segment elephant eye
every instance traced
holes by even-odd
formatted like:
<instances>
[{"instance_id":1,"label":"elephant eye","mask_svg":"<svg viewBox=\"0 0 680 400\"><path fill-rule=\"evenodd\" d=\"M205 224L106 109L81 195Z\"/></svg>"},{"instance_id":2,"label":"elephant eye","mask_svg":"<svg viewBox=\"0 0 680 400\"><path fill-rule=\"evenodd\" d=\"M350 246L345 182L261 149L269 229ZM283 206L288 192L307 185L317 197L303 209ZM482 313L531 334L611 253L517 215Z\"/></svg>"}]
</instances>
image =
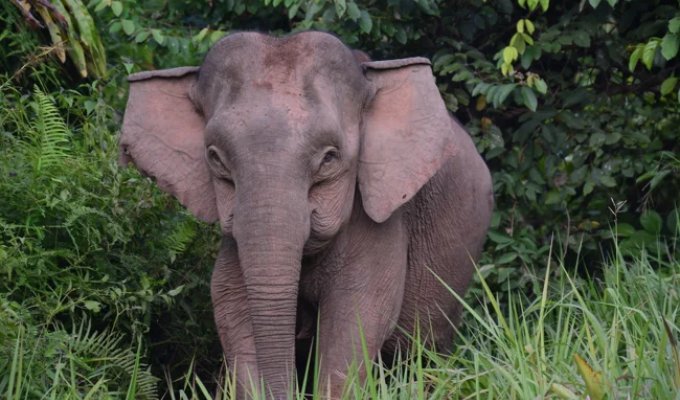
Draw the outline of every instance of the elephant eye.
<instances>
[{"instance_id":1,"label":"elephant eye","mask_svg":"<svg viewBox=\"0 0 680 400\"><path fill-rule=\"evenodd\" d=\"M327 151L326 152L322 160L322 164L326 164L331 162L339 158L339 155L337 149L331 149Z\"/></svg>"},{"instance_id":2,"label":"elephant eye","mask_svg":"<svg viewBox=\"0 0 680 400\"><path fill-rule=\"evenodd\" d=\"M215 174L219 177L227 180L231 180L231 172L225 163L224 158L219 149L212 145L207 148L207 157L208 163Z\"/></svg>"},{"instance_id":3,"label":"elephant eye","mask_svg":"<svg viewBox=\"0 0 680 400\"><path fill-rule=\"evenodd\" d=\"M340 151L335 147L330 146L325 148L321 154L317 155L316 162L316 171L314 175L314 179L317 183L325 180L333 176L338 173L340 164L336 162L340 159Z\"/></svg>"}]
</instances>

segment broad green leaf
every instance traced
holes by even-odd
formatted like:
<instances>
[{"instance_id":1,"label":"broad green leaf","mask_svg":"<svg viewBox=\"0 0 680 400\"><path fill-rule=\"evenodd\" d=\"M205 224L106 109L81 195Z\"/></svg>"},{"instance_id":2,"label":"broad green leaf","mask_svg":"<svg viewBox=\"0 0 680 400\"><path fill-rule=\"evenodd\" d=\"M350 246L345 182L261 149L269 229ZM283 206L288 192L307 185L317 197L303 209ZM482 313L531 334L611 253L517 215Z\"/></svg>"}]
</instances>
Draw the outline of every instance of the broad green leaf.
<instances>
[{"instance_id":1,"label":"broad green leaf","mask_svg":"<svg viewBox=\"0 0 680 400\"><path fill-rule=\"evenodd\" d=\"M360 18L361 14L360 10L356 4L352 1L347 4L347 14L349 18L353 21L357 21Z\"/></svg>"},{"instance_id":2,"label":"broad green leaf","mask_svg":"<svg viewBox=\"0 0 680 400\"><path fill-rule=\"evenodd\" d=\"M514 47L516 50L518 54L520 54L524 52L526 47L525 40L524 42L523 34L518 32L519 33L515 33L511 39L510 46L508 47ZM511 63L507 61L506 61L506 63ZM504 52L504 56L505 58L505 54Z\"/></svg>"},{"instance_id":3,"label":"broad green leaf","mask_svg":"<svg viewBox=\"0 0 680 400\"><path fill-rule=\"evenodd\" d=\"M612 188L616 186L616 181L615 179L608 175L603 175L601 176L600 177L600 182L606 187Z\"/></svg>"},{"instance_id":4,"label":"broad green leaf","mask_svg":"<svg viewBox=\"0 0 680 400\"><path fill-rule=\"evenodd\" d=\"M525 23L526 29L529 34L533 34L535 30L535 27L532 21L528 19L524 19Z\"/></svg>"},{"instance_id":5,"label":"broad green leaf","mask_svg":"<svg viewBox=\"0 0 680 400\"><path fill-rule=\"evenodd\" d=\"M642 61L648 70L651 70L653 63L657 47L658 47L658 42L654 40L650 40L644 47L642 55Z\"/></svg>"},{"instance_id":6,"label":"broad green leaf","mask_svg":"<svg viewBox=\"0 0 680 400\"><path fill-rule=\"evenodd\" d=\"M661 53L665 60L669 60L673 58L677 55L680 42L677 34L667 33L663 38L661 44Z\"/></svg>"},{"instance_id":7,"label":"broad green leaf","mask_svg":"<svg viewBox=\"0 0 680 400\"><path fill-rule=\"evenodd\" d=\"M635 232L635 228L631 225L626 223L618 223L616 226L616 235L619 237L628 237L632 236Z\"/></svg>"},{"instance_id":8,"label":"broad green leaf","mask_svg":"<svg viewBox=\"0 0 680 400\"><path fill-rule=\"evenodd\" d=\"M524 32L524 21L525 20L521 19L517 22L516 27L517 32L522 33Z\"/></svg>"},{"instance_id":9,"label":"broad green leaf","mask_svg":"<svg viewBox=\"0 0 680 400\"><path fill-rule=\"evenodd\" d=\"M111 4L111 8L113 13L116 17L120 16L123 10L123 6L121 2L119 1L113 1Z\"/></svg>"},{"instance_id":10,"label":"broad green leaf","mask_svg":"<svg viewBox=\"0 0 680 400\"><path fill-rule=\"evenodd\" d=\"M511 92L512 92L518 84L504 84L499 87L495 94L494 98L492 100L494 107L498 108L501 104L502 105Z\"/></svg>"},{"instance_id":11,"label":"broad green leaf","mask_svg":"<svg viewBox=\"0 0 680 400\"><path fill-rule=\"evenodd\" d=\"M347 5L345 0L335 0L335 8L337 16L341 18L345 13L347 9Z\"/></svg>"},{"instance_id":12,"label":"broad green leaf","mask_svg":"<svg viewBox=\"0 0 680 400\"><path fill-rule=\"evenodd\" d=\"M540 0L540 4L544 12L548 10L549 6L549 0Z\"/></svg>"},{"instance_id":13,"label":"broad green leaf","mask_svg":"<svg viewBox=\"0 0 680 400\"><path fill-rule=\"evenodd\" d=\"M520 90L521 97L525 106L532 111L536 111L537 105L537 99L535 94L533 90L526 86L522 86Z\"/></svg>"},{"instance_id":14,"label":"broad green leaf","mask_svg":"<svg viewBox=\"0 0 680 400\"><path fill-rule=\"evenodd\" d=\"M121 20L123 31L128 35L132 35L135 31L135 25L133 21L128 19L124 19L122 20Z\"/></svg>"},{"instance_id":15,"label":"broad green leaf","mask_svg":"<svg viewBox=\"0 0 680 400\"><path fill-rule=\"evenodd\" d=\"M119 22L121 21L114 21L109 28L109 33L114 34L121 30L122 26L123 25Z\"/></svg>"},{"instance_id":16,"label":"broad green leaf","mask_svg":"<svg viewBox=\"0 0 680 400\"><path fill-rule=\"evenodd\" d=\"M629 64L628 66L630 71L633 72L643 53L644 47L643 45L638 45L632 53L629 59Z\"/></svg>"},{"instance_id":17,"label":"broad green leaf","mask_svg":"<svg viewBox=\"0 0 680 400\"><path fill-rule=\"evenodd\" d=\"M490 84L483 82L479 82L473 89L471 94L473 97L478 95L479 94L487 94L488 89L490 88Z\"/></svg>"},{"instance_id":18,"label":"broad green leaf","mask_svg":"<svg viewBox=\"0 0 680 400\"><path fill-rule=\"evenodd\" d=\"M452 64L455 59L455 55L451 53L446 53L444 54L436 55L433 61L433 68L435 71L439 71L441 69L445 66Z\"/></svg>"},{"instance_id":19,"label":"broad green leaf","mask_svg":"<svg viewBox=\"0 0 680 400\"><path fill-rule=\"evenodd\" d=\"M305 21L313 21L316 16L323 8L323 5L315 2L310 5L307 9L305 15Z\"/></svg>"},{"instance_id":20,"label":"broad green leaf","mask_svg":"<svg viewBox=\"0 0 680 400\"><path fill-rule=\"evenodd\" d=\"M513 239L505 234L498 232L494 230L490 230L488 233L488 236L491 241L498 244L506 244L510 243L514 240Z\"/></svg>"},{"instance_id":21,"label":"broad green leaf","mask_svg":"<svg viewBox=\"0 0 680 400\"><path fill-rule=\"evenodd\" d=\"M668 24L668 28L669 32L674 33L680 33L680 17L675 17L670 20Z\"/></svg>"},{"instance_id":22,"label":"broad green leaf","mask_svg":"<svg viewBox=\"0 0 680 400\"><path fill-rule=\"evenodd\" d=\"M589 194L593 191L594 187L594 182L589 178L586 182L583 187L583 194L584 196Z\"/></svg>"},{"instance_id":23,"label":"broad green leaf","mask_svg":"<svg viewBox=\"0 0 680 400\"><path fill-rule=\"evenodd\" d=\"M293 19L297 14L299 8L301 4L302 3L297 3L288 9L288 17L289 19Z\"/></svg>"},{"instance_id":24,"label":"broad green leaf","mask_svg":"<svg viewBox=\"0 0 680 400\"><path fill-rule=\"evenodd\" d=\"M506 46L503 51L502 58L503 56L503 61L508 64L512 63L513 61L517 59L518 55L518 51L515 47L511 46Z\"/></svg>"},{"instance_id":25,"label":"broad green leaf","mask_svg":"<svg viewBox=\"0 0 680 400\"><path fill-rule=\"evenodd\" d=\"M451 81L456 82L466 81L471 79L475 76L473 74L470 70L464 69L463 69L452 76Z\"/></svg>"},{"instance_id":26,"label":"broad green leaf","mask_svg":"<svg viewBox=\"0 0 680 400\"><path fill-rule=\"evenodd\" d=\"M505 264L509 263L513 261L518 257L518 253L505 253L499 257L495 260L497 264Z\"/></svg>"},{"instance_id":27,"label":"broad green leaf","mask_svg":"<svg viewBox=\"0 0 680 400\"><path fill-rule=\"evenodd\" d=\"M371 32L373 24L371 17L366 11L362 10L361 15L359 19L359 26L362 32L367 33Z\"/></svg>"},{"instance_id":28,"label":"broad green leaf","mask_svg":"<svg viewBox=\"0 0 680 400\"><path fill-rule=\"evenodd\" d=\"M601 147L604 143L606 139L605 135L601 132L594 132L590 137L589 141L589 145L594 148L596 148Z\"/></svg>"},{"instance_id":29,"label":"broad green leaf","mask_svg":"<svg viewBox=\"0 0 680 400\"><path fill-rule=\"evenodd\" d=\"M640 222L643 228L648 232L652 234L658 234L661 230L663 223L661 216L656 212L652 210L646 210L640 217Z\"/></svg>"},{"instance_id":30,"label":"broad green leaf","mask_svg":"<svg viewBox=\"0 0 680 400\"><path fill-rule=\"evenodd\" d=\"M105 8L109 6L109 3L105 0L100 0L97 5L94 9L95 12L100 12Z\"/></svg>"},{"instance_id":31,"label":"broad green leaf","mask_svg":"<svg viewBox=\"0 0 680 400\"><path fill-rule=\"evenodd\" d=\"M574 32L573 37L573 43L580 47L586 48L590 47L591 43L590 36L585 31L581 30Z\"/></svg>"},{"instance_id":32,"label":"broad green leaf","mask_svg":"<svg viewBox=\"0 0 680 400\"><path fill-rule=\"evenodd\" d=\"M602 0L589 0L589 4L594 8L597 8L601 1Z\"/></svg>"},{"instance_id":33,"label":"broad green leaf","mask_svg":"<svg viewBox=\"0 0 680 400\"><path fill-rule=\"evenodd\" d=\"M670 76L663 81L660 87L660 93L665 96L672 92L676 86L678 79L678 78L674 76Z\"/></svg>"},{"instance_id":34,"label":"broad green leaf","mask_svg":"<svg viewBox=\"0 0 680 400\"><path fill-rule=\"evenodd\" d=\"M150 33L149 31L145 30L138 32L134 39L136 43L141 43L143 42L149 37Z\"/></svg>"},{"instance_id":35,"label":"broad green leaf","mask_svg":"<svg viewBox=\"0 0 680 400\"><path fill-rule=\"evenodd\" d=\"M546 82L542 79L541 78L537 78L534 82L534 86L538 92L542 94L546 94L547 92L547 86Z\"/></svg>"},{"instance_id":36,"label":"broad green leaf","mask_svg":"<svg viewBox=\"0 0 680 400\"><path fill-rule=\"evenodd\" d=\"M551 205L559 203L561 199L560 193L556 190L550 190L552 191L548 192L546 196L544 201L546 205Z\"/></svg>"},{"instance_id":37,"label":"broad green leaf","mask_svg":"<svg viewBox=\"0 0 680 400\"><path fill-rule=\"evenodd\" d=\"M163 45L165 41L165 38L162 32L158 29L153 29L152 28L151 33L154 39L159 45Z\"/></svg>"}]
</instances>

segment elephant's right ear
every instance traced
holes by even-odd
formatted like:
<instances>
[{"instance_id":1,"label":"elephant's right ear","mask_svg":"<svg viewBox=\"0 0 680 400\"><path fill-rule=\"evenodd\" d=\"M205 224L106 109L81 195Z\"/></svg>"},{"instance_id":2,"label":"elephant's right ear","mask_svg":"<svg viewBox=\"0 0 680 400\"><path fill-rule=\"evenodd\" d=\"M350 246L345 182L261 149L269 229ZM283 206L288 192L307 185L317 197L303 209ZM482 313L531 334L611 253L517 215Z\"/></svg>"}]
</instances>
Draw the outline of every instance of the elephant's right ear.
<instances>
[{"instance_id":1,"label":"elephant's right ear","mask_svg":"<svg viewBox=\"0 0 680 400\"><path fill-rule=\"evenodd\" d=\"M183 67L164 70L144 72L129 76L130 90L119 146L119 161L122 166L132 162L143 173L153 178L162 190L173 195L198 218L207 222L215 222L218 218L213 183L205 159L204 131L205 125L204 119L190 99L190 92L197 78L198 67Z\"/></svg>"}]
</instances>

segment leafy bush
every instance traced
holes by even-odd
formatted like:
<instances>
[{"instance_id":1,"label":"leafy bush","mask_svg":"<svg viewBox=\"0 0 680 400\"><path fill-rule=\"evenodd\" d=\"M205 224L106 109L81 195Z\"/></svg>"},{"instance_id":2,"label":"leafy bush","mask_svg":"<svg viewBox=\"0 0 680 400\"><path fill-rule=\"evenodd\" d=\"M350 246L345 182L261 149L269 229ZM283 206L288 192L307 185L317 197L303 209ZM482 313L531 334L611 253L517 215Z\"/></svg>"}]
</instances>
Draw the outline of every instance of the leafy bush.
<instances>
[{"instance_id":1,"label":"leafy bush","mask_svg":"<svg viewBox=\"0 0 680 400\"><path fill-rule=\"evenodd\" d=\"M72 389L99 392L122 390L132 378L126 365L143 356L162 357L162 353L151 352L145 345L142 353L130 352L130 346L143 336L170 337L179 342L191 337L193 347L182 350L182 345L167 345L178 359L187 360L204 339L206 355L215 342L206 283L215 248L214 231L181 212L175 202L158 192L150 181L141 179L131 170L119 168L116 163L117 139L110 129L116 123L112 109L99 97L100 89L96 85L46 94L38 88L23 94L7 80L0 91L0 103L5 104L0 121L0 288L0 325L0 359L8 360L19 350L21 365L33 372L22 388L15 385L11 392L22 397L27 393L48 392L60 374L72 373L87 381ZM126 362L115 372L106 364L94 366L87 360L99 356L95 347L75 347L80 339L95 341L117 351L109 353L111 363ZM196 302L171 314L180 321L164 327L156 322L183 291L193 294ZM168 334L164 329L198 329L211 332L194 341L191 333L179 331ZM142 369L136 378L147 381L143 389L150 393L155 392L155 383ZM35 365L51 368L67 361L76 362L44 376ZM10 377L16 366L4 362L0 367L0 380ZM91 321L92 329L84 333L80 327L84 320ZM215 364L220 361L219 352L214 353Z\"/></svg>"}]
</instances>

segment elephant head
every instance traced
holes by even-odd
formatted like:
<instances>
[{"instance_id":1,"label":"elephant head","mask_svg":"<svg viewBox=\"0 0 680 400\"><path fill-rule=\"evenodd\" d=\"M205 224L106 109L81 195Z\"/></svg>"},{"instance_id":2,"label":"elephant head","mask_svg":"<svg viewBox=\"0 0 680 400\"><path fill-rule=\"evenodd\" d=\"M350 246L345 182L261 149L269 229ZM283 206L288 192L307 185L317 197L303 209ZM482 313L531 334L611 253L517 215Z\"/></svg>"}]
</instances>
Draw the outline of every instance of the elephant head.
<instances>
[{"instance_id":1,"label":"elephant head","mask_svg":"<svg viewBox=\"0 0 680 400\"><path fill-rule=\"evenodd\" d=\"M247 293L259 374L275 394L285 392L292 379L296 307L302 256L321 251L342 230L358 207L377 224L385 221L402 205L408 202L454 152L452 129L458 129L448 114L434 82L428 59L419 58L366 63L331 34L307 32L277 39L260 33L235 33L221 40L210 50L200 68L187 67L133 74L129 79L131 86L120 145L122 164L132 161L142 172L154 178L160 188L173 195L197 217L206 222L219 221L224 238L235 243Z\"/></svg>"}]
</instances>

